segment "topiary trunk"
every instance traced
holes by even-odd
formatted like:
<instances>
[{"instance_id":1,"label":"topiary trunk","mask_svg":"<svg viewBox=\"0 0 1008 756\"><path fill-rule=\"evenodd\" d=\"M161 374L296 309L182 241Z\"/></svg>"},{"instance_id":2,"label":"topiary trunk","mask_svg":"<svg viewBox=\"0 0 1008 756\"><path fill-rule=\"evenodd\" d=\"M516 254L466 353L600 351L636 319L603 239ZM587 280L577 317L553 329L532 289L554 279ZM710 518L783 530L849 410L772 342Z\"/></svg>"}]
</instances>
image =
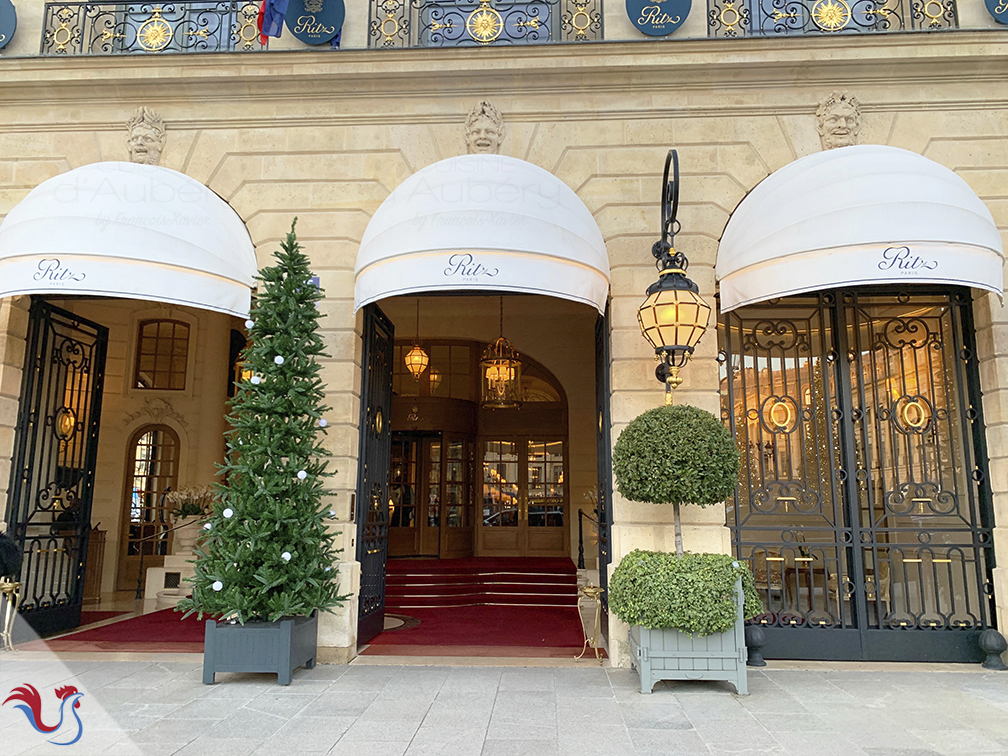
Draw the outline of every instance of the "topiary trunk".
<instances>
[{"instance_id":1,"label":"topiary trunk","mask_svg":"<svg viewBox=\"0 0 1008 756\"><path fill-rule=\"evenodd\" d=\"M673 503L675 541L676 553L679 558L682 558L684 554L680 512L680 503Z\"/></svg>"}]
</instances>

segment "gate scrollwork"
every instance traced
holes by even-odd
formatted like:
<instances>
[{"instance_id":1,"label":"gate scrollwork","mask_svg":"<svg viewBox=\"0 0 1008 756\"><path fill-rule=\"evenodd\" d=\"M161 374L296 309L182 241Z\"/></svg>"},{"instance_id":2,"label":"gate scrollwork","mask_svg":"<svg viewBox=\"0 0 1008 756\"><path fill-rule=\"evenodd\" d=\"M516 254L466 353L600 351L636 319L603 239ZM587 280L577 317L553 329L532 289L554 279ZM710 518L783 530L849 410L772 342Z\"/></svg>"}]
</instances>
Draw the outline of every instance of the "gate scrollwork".
<instances>
[{"instance_id":1,"label":"gate scrollwork","mask_svg":"<svg viewBox=\"0 0 1008 756\"><path fill-rule=\"evenodd\" d=\"M973 661L975 640L961 634L977 633L993 624L994 606L990 593L993 548L986 452L970 297L957 289L840 290L786 298L725 313L719 328L719 366L722 389L721 416L731 429L744 459L729 522L735 555L749 564L767 612L754 620L764 626L773 652L803 658L891 658L892 631L901 631L908 658Z\"/></svg>"}]
</instances>

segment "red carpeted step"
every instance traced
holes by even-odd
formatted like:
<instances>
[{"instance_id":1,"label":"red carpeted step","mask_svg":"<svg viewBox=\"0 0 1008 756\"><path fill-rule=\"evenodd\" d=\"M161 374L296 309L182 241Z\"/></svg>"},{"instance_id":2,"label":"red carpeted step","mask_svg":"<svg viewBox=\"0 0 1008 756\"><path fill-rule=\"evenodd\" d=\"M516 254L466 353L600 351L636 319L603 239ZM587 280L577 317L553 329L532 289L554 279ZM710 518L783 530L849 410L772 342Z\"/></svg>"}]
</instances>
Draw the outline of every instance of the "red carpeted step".
<instances>
[{"instance_id":1,"label":"red carpeted step","mask_svg":"<svg viewBox=\"0 0 1008 756\"><path fill-rule=\"evenodd\" d=\"M387 561L387 572L402 574L444 572L484 572L496 570L505 570L519 572L540 572L552 574L567 574L576 575L576 567L570 558L508 557L472 557L459 559L438 559L392 558Z\"/></svg>"},{"instance_id":2,"label":"red carpeted step","mask_svg":"<svg viewBox=\"0 0 1008 756\"><path fill-rule=\"evenodd\" d=\"M577 572L572 559L526 558L474 558L447 560L393 559L388 561L386 584L386 606L389 610L446 607L479 606L543 607L575 607L577 602Z\"/></svg>"}]
</instances>

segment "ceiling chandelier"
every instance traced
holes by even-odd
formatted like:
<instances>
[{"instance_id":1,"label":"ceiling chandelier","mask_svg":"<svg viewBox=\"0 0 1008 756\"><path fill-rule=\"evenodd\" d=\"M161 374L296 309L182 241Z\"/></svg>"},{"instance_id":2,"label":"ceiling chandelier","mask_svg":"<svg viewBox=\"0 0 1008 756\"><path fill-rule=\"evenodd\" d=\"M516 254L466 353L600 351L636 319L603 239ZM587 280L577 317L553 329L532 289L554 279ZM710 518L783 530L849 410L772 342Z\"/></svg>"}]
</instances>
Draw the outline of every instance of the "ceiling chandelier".
<instances>
[{"instance_id":1,"label":"ceiling chandelier","mask_svg":"<svg viewBox=\"0 0 1008 756\"><path fill-rule=\"evenodd\" d=\"M503 337L503 296L500 300L500 337L484 351L481 361L482 382L481 405L486 408L495 409L519 407L521 400L521 371L522 365L517 352L509 341Z\"/></svg>"},{"instance_id":2,"label":"ceiling chandelier","mask_svg":"<svg viewBox=\"0 0 1008 756\"><path fill-rule=\"evenodd\" d=\"M415 380L419 381L420 377L426 369L429 363L429 356L423 349L420 344L419 333L419 298L417 298L416 337L413 347L405 356L405 361L407 368Z\"/></svg>"}]
</instances>

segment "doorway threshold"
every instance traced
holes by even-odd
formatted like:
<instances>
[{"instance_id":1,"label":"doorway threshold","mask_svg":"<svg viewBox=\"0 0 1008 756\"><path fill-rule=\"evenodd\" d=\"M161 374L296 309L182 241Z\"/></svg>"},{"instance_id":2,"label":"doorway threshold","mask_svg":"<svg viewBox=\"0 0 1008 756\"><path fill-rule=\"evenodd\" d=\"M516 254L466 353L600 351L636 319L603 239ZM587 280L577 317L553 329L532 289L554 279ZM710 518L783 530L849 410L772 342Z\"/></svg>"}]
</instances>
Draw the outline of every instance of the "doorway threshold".
<instances>
[{"instance_id":1,"label":"doorway threshold","mask_svg":"<svg viewBox=\"0 0 1008 756\"><path fill-rule=\"evenodd\" d=\"M397 646L394 653L367 653L368 647L362 648L360 653L349 664L361 666L446 666L469 667L523 667L610 668L610 661L606 656L599 662L590 649L580 661L570 649L553 649L510 647L448 646L444 647L430 646ZM556 655L546 656L543 651L556 651Z\"/></svg>"}]
</instances>

